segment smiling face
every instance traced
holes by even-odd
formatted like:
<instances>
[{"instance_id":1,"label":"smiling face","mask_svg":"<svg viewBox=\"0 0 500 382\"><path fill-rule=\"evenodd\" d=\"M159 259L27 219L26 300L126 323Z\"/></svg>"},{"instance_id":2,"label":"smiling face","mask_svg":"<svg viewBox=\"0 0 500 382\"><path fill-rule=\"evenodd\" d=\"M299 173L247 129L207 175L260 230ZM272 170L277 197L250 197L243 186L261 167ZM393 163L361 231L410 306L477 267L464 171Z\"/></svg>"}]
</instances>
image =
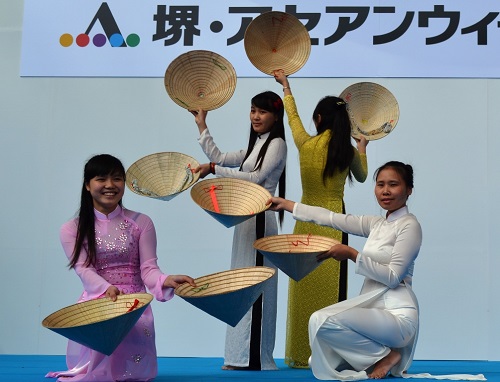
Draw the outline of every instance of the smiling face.
<instances>
[{"instance_id":1,"label":"smiling face","mask_svg":"<svg viewBox=\"0 0 500 382\"><path fill-rule=\"evenodd\" d=\"M89 181L86 185L86 189L90 192L93 200L93 205L96 210L107 215L116 209L117 206L124 194L125 186L125 180L123 176L115 173L114 175L96 176Z\"/></svg>"},{"instance_id":2,"label":"smiling face","mask_svg":"<svg viewBox=\"0 0 500 382\"><path fill-rule=\"evenodd\" d=\"M382 208L388 211L387 216L391 213L406 205L407 198L412 192L412 188L409 188L404 180L399 173L392 168L388 167L379 172L376 179L375 192L376 197L379 204Z\"/></svg>"},{"instance_id":3,"label":"smiling face","mask_svg":"<svg viewBox=\"0 0 500 382\"><path fill-rule=\"evenodd\" d=\"M253 130L258 134L264 134L268 132L272 129L274 125L277 120L276 116L271 112L257 107L252 104L250 112L250 118Z\"/></svg>"}]
</instances>

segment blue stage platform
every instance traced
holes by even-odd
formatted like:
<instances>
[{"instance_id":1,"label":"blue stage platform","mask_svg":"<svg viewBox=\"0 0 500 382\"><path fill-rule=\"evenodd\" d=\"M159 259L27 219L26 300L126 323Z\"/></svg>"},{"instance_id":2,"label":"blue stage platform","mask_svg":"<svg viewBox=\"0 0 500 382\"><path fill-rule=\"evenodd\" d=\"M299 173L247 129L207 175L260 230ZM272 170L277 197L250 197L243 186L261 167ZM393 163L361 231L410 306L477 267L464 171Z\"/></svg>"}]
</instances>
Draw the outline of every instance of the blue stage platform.
<instances>
[{"instance_id":1,"label":"blue stage platform","mask_svg":"<svg viewBox=\"0 0 500 382\"><path fill-rule=\"evenodd\" d=\"M159 373L154 382L227 382L247 380L258 381L290 382L297 381L309 382L317 381L309 369L292 369L287 367L282 359L277 359L279 371L221 371L222 358L165 358L159 357ZM56 380L44 377L46 372L65 369L65 356L23 355L0 355L0 382L48 382ZM483 374L488 381L500 382L500 362L476 361L429 361L415 360L409 372L413 373L429 373L435 375L460 374ZM404 381L400 378L389 378L390 382ZM423 381L432 379L419 379Z\"/></svg>"}]
</instances>

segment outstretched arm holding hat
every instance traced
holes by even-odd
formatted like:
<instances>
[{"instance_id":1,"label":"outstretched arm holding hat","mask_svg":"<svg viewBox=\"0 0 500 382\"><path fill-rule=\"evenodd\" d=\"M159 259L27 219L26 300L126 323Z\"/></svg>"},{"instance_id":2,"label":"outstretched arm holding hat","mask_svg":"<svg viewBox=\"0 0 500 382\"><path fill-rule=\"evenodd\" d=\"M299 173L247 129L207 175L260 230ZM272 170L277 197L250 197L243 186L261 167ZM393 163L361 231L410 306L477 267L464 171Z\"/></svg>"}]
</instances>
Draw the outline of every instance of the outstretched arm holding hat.
<instances>
[{"instance_id":1,"label":"outstretched arm holding hat","mask_svg":"<svg viewBox=\"0 0 500 382\"><path fill-rule=\"evenodd\" d=\"M282 69L278 69L273 72L274 76L274 77L278 83L280 83L283 87L283 91L284 97L289 96L287 95L292 95L291 86L290 88L289 82L287 77Z\"/></svg>"},{"instance_id":2,"label":"outstretched arm holding hat","mask_svg":"<svg viewBox=\"0 0 500 382\"><path fill-rule=\"evenodd\" d=\"M197 124L199 131L200 135L208 128L206 124L206 117L208 113L209 112L201 109L197 109L199 110L189 110L191 114L195 115L195 123Z\"/></svg>"},{"instance_id":3,"label":"outstretched arm holding hat","mask_svg":"<svg viewBox=\"0 0 500 382\"><path fill-rule=\"evenodd\" d=\"M206 122L206 117L209 112L201 109L196 110L189 110L191 114L195 115L195 122L198 127L199 132L200 136L208 129ZM209 163L200 164L197 168L193 169L195 173L199 173L202 179L206 177L209 173L215 174L215 163L211 162Z\"/></svg>"}]
</instances>

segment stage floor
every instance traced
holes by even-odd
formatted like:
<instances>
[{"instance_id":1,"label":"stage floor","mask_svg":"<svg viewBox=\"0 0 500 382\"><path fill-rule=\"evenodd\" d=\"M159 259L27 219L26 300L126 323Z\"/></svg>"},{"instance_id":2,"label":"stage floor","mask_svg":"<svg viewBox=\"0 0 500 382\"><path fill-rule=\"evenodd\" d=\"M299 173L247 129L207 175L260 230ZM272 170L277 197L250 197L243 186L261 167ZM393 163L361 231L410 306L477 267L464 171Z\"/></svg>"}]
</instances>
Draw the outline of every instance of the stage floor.
<instances>
[{"instance_id":1,"label":"stage floor","mask_svg":"<svg viewBox=\"0 0 500 382\"><path fill-rule=\"evenodd\" d=\"M308 382L317 381L309 369L292 369L287 367L282 359L276 359L279 371L221 371L222 358L165 358L159 357L159 373L154 382L217 382L222 381L226 382L246 380L283 382L298 381ZM44 377L47 371L61 370L65 369L65 360L63 356L0 355L0 382L48 382L56 380ZM417 361L413 362L410 373L429 373L435 375L460 374L483 374L488 381L500 382L500 362L476 361ZM391 381L404 380L400 378L390 378Z\"/></svg>"}]
</instances>

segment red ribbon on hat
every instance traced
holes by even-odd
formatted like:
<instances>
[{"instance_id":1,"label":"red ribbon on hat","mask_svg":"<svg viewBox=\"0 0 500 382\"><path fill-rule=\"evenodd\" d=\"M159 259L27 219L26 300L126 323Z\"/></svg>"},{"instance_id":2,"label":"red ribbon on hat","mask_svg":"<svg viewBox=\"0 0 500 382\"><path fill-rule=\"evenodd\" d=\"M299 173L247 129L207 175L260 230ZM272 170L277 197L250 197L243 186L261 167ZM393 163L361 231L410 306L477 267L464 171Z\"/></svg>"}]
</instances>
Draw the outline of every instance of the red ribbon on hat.
<instances>
[{"instance_id":1,"label":"red ribbon on hat","mask_svg":"<svg viewBox=\"0 0 500 382\"><path fill-rule=\"evenodd\" d=\"M136 308L137 308L139 304L139 300L137 299L135 299L133 304L127 311L127 312L131 312L132 311ZM127 305L129 304L128 302Z\"/></svg>"},{"instance_id":2,"label":"red ribbon on hat","mask_svg":"<svg viewBox=\"0 0 500 382\"><path fill-rule=\"evenodd\" d=\"M293 241L291 242L293 246L299 246L297 245L302 244L308 246L310 242L310 237L313 235L309 233L307 237L307 242L306 242L299 240L298 240L294 242Z\"/></svg>"},{"instance_id":3,"label":"red ribbon on hat","mask_svg":"<svg viewBox=\"0 0 500 382\"><path fill-rule=\"evenodd\" d=\"M214 211L218 213L220 213L220 211L217 198L216 195L215 190L222 190L222 186L220 184L219 186L211 185L209 189L205 189L206 192L209 192L212 200L212 203L214 207Z\"/></svg>"}]
</instances>

